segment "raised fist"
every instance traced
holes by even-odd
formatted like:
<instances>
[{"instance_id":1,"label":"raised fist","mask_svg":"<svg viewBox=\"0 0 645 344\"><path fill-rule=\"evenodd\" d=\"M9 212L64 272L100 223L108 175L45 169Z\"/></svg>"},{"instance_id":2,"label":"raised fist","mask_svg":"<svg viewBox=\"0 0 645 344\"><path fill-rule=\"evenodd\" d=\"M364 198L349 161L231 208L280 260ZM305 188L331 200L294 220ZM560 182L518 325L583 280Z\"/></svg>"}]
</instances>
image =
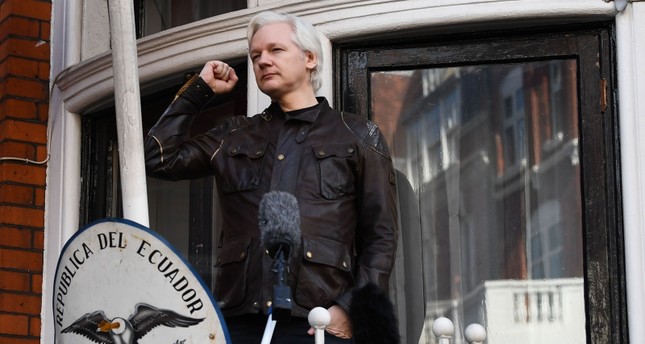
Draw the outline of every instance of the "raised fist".
<instances>
[{"instance_id":1,"label":"raised fist","mask_svg":"<svg viewBox=\"0 0 645 344\"><path fill-rule=\"evenodd\" d=\"M221 61L208 61L204 66L199 76L205 81L216 94L227 93L231 91L237 83L238 79L234 69L227 64Z\"/></svg>"}]
</instances>

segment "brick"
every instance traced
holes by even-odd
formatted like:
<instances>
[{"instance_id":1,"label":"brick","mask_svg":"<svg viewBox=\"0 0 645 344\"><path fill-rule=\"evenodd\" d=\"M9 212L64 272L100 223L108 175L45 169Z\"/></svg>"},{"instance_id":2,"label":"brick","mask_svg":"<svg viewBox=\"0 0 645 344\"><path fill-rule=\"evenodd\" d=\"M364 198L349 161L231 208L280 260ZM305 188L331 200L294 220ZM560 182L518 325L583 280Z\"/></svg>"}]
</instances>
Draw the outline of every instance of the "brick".
<instances>
[{"instance_id":1,"label":"brick","mask_svg":"<svg viewBox=\"0 0 645 344\"><path fill-rule=\"evenodd\" d=\"M44 250L44 232L41 230L34 230L33 233L33 241L32 248L35 249L40 250Z\"/></svg>"},{"instance_id":2,"label":"brick","mask_svg":"<svg viewBox=\"0 0 645 344\"><path fill-rule=\"evenodd\" d=\"M31 291L35 293L41 294L42 292L42 285L43 281L42 274L34 274L32 275L31 286Z\"/></svg>"},{"instance_id":3,"label":"brick","mask_svg":"<svg viewBox=\"0 0 645 344\"><path fill-rule=\"evenodd\" d=\"M37 114L37 119L43 122L47 122L48 118L49 104L47 103L38 103L37 106L38 109Z\"/></svg>"},{"instance_id":4,"label":"brick","mask_svg":"<svg viewBox=\"0 0 645 344\"><path fill-rule=\"evenodd\" d=\"M3 142L0 142L0 156L7 157L17 157L21 159L34 159L37 154L37 149L33 144L29 143L14 141L7 141Z\"/></svg>"},{"instance_id":5,"label":"brick","mask_svg":"<svg viewBox=\"0 0 645 344\"><path fill-rule=\"evenodd\" d=\"M45 68L48 74L50 68L40 65L45 63L36 60L14 56L9 56L0 62L0 75L15 76L26 78L30 78L43 80L47 80L40 77L44 73L40 68Z\"/></svg>"},{"instance_id":6,"label":"brick","mask_svg":"<svg viewBox=\"0 0 645 344\"><path fill-rule=\"evenodd\" d=\"M0 219L3 223L8 225L23 226L34 228L44 228L44 210L40 209L28 208L4 205L0 205ZM0 263L1 265L1 258Z\"/></svg>"},{"instance_id":7,"label":"brick","mask_svg":"<svg viewBox=\"0 0 645 344\"><path fill-rule=\"evenodd\" d=\"M28 164L23 162L17 162L15 163L4 163L2 169L0 169L0 180L8 182L12 182L31 185L42 185L45 183L46 173L46 167L44 166Z\"/></svg>"},{"instance_id":8,"label":"brick","mask_svg":"<svg viewBox=\"0 0 645 344\"><path fill-rule=\"evenodd\" d=\"M32 247L33 238L32 231L30 230L19 229L6 227L0 227L0 246L5 246L10 247L31 249Z\"/></svg>"},{"instance_id":9,"label":"brick","mask_svg":"<svg viewBox=\"0 0 645 344\"><path fill-rule=\"evenodd\" d=\"M47 144L47 130L46 123L41 123L9 119L0 122L0 138L7 140L9 139L34 143L43 144Z\"/></svg>"},{"instance_id":10,"label":"brick","mask_svg":"<svg viewBox=\"0 0 645 344\"><path fill-rule=\"evenodd\" d=\"M21 205L34 206L35 190L33 186L29 186L9 184L0 184L0 203L6 204ZM0 242L3 240L0 238ZM2 231L1 227L0 231Z\"/></svg>"},{"instance_id":11,"label":"brick","mask_svg":"<svg viewBox=\"0 0 645 344\"><path fill-rule=\"evenodd\" d=\"M29 330L29 316L20 315L0 314L0 333L18 335L27 335Z\"/></svg>"},{"instance_id":12,"label":"brick","mask_svg":"<svg viewBox=\"0 0 645 344\"><path fill-rule=\"evenodd\" d=\"M0 43L0 56L19 56L44 61L49 61L49 51L50 47L49 43L38 39L25 39L10 37Z\"/></svg>"},{"instance_id":13,"label":"brick","mask_svg":"<svg viewBox=\"0 0 645 344\"><path fill-rule=\"evenodd\" d=\"M41 321L40 317L31 317L29 321L29 335L34 336L39 336L41 331Z\"/></svg>"},{"instance_id":14,"label":"brick","mask_svg":"<svg viewBox=\"0 0 645 344\"><path fill-rule=\"evenodd\" d=\"M0 20L1 20L10 15L16 15L48 21L51 21L51 1L25 0L5 0L0 7Z\"/></svg>"},{"instance_id":15,"label":"brick","mask_svg":"<svg viewBox=\"0 0 645 344\"><path fill-rule=\"evenodd\" d=\"M5 204L21 205L34 206L35 192L34 187L30 186L7 184L0 184L0 203ZM3 230L0 228L0 232ZM0 238L0 242L3 240Z\"/></svg>"},{"instance_id":16,"label":"brick","mask_svg":"<svg viewBox=\"0 0 645 344\"><path fill-rule=\"evenodd\" d=\"M10 336L5 336L1 334L0 335L0 343L5 344L40 344L40 339L38 338L18 337Z\"/></svg>"},{"instance_id":17,"label":"brick","mask_svg":"<svg viewBox=\"0 0 645 344\"><path fill-rule=\"evenodd\" d=\"M4 95L7 96L23 97L38 100L46 100L48 97L47 83L39 80L26 79L11 76L5 79L4 86L5 90Z\"/></svg>"},{"instance_id":18,"label":"brick","mask_svg":"<svg viewBox=\"0 0 645 344\"><path fill-rule=\"evenodd\" d=\"M0 22L0 40L3 40L10 36L17 37L40 38L41 33L40 30L40 21L35 19L21 17L11 16Z\"/></svg>"},{"instance_id":19,"label":"brick","mask_svg":"<svg viewBox=\"0 0 645 344\"><path fill-rule=\"evenodd\" d=\"M43 61L39 62L38 73L38 77L40 80L44 80L48 82L49 84L50 72L50 63L48 62L41 62Z\"/></svg>"},{"instance_id":20,"label":"brick","mask_svg":"<svg viewBox=\"0 0 645 344\"><path fill-rule=\"evenodd\" d=\"M36 315L40 314L41 302L41 295L32 295L12 293L0 293L0 311L16 313L21 314L29 314Z\"/></svg>"},{"instance_id":21,"label":"brick","mask_svg":"<svg viewBox=\"0 0 645 344\"><path fill-rule=\"evenodd\" d=\"M38 145L36 148L36 162L37 162L42 166L46 168L46 164L48 160L48 153L47 146L45 145ZM44 182L43 184L39 184L43 186L45 186Z\"/></svg>"},{"instance_id":22,"label":"brick","mask_svg":"<svg viewBox=\"0 0 645 344\"><path fill-rule=\"evenodd\" d=\"M45 205L45 192L44 185L43 184L42 188L37 188L35 189L34 202L34 206L39 207L44 207ZM35 248L41 248L43 247L39 247L35 246Z\"/></svg>"},{"instance_id":23,"label":"brick","mask_svg":"<svg viewBox=\"0 0 645 344\"><path fill-rule=\"evenodd\" d=\"M25 272L20 272L4 271L0 270L0 290L16 291L20 291L25 292L30 290L31 277L29 273Z\"/></svg>"},{"instance_id":24,"label":"brick","mask_svg":"<svg viewBox=\"0 0 645 344\"><path fill-rule=\"evenodd\" d=\"M10 118L33 119L38 119L38 103L31 101L24 100L20 99L10 98L6 98L0 102L0 110L2 113L3 118Z\"/></svg>"},{"instance_id":25,"label":"brick","mask_svg":"<svg viewBox=\"0 0 645 344\"><path fill-rule=\"evenodd\" d=\"M45 21L41 21L40 24L40 39L48 42L50 41L51 27L50 23Z\"/></svg>"},{"instance_id":26,"label":"brick","mask_svg":"<svg viewBox=\"0 0 645 344\"><path fill-rule=\"evenodd\" d=\"M38 272L42 272L43 257L42 252L37 252L21 250L7 249L0 249L0 268L14 269ZM0 307L2 304L2 300L0 300Z\"/></svg>"}]
</instances>

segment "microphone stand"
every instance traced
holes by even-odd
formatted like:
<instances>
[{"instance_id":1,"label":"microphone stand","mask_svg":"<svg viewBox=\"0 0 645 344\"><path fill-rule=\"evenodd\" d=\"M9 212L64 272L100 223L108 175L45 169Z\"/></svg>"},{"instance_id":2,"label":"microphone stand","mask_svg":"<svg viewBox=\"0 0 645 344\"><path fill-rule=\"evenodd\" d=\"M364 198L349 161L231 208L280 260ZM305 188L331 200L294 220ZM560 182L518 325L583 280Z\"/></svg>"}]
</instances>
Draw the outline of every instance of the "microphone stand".
<instances>
[{"instance_id":1,"label":"microphone stand","mask_svg":"<svg viewBox=\"0 0 645 344\"><path fill-rule=\"evenodd\" d=\"M269 344L272 338L275 327L277 322L288 322L290 318L292 306L291 289L286 280L287 275L286 275L289 246L280 244L274 258L274 262L271 270L277 274L277 280L273 290L273 299L270 311L261 344Z\"/></svg>"},{"instance_id":2,"label":"microphone stand","mask_svg":"<svg viewBox=\"0 0 645 344\"><path fill-rule=\"evenodd\" d=\"M291 288L287 283L288 253L289 247L285 245L281 245L280 244L275 256L272 271L276 273L277 281L273 288L272 313L274 320L282 322L288 322L291 315L292 305Z\"/></svg>"}]
</instances>

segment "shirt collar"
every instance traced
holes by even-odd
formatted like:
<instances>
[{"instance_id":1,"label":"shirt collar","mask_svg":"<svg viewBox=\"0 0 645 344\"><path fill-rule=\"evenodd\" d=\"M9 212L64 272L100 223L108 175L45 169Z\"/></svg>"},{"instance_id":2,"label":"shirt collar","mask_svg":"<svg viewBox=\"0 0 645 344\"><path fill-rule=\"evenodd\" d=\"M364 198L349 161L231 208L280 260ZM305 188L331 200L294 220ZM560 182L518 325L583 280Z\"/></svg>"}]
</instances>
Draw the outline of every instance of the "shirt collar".
<instances>
[{"instance_id":1,"label":"shirt collar","mask_svg":"<svg viewBox=\"0 0 645 344\"><path fill-rule=\"evenodd\" d=\"M277 102L274 102L269 106L268 111L273 114L275 114L287 119L287 120L291 119L298 120L306 122L313 123L317 120L319 113L320 115L321 110L329 106L327 100L323 97L317 97L318 104L310 108L311 109L301 113L294 117L290 117L282 110Z\"/></svg>"}]
</instances>

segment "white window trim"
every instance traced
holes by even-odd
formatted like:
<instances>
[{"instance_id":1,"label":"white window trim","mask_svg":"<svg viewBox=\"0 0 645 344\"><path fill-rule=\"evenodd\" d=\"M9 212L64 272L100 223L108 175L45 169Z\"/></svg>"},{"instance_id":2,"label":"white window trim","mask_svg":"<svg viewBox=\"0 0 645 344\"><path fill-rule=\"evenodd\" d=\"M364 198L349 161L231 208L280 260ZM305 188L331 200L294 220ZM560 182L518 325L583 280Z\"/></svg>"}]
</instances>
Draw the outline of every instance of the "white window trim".
<instances>
[{"instance_id":1,"label":"white window trim","mask_svg":"<svg viewBox=\"0 0 645 344\"><path fill-rule=\"evenodd\" d=\"M645 280L645 214L643 210L645 206L645 102L643 98L645 91L645 64L645 41L641 38L645 32L645 2L634 2L629 4L623 12L616 16L616 22L618 86L619 91L618 95L622 184L622 194L627 292L628 321L630 343L640 343L645 341L645 327L641 325L645 322L645 296L642 291Z\"/></svg>"}]
</instances>

